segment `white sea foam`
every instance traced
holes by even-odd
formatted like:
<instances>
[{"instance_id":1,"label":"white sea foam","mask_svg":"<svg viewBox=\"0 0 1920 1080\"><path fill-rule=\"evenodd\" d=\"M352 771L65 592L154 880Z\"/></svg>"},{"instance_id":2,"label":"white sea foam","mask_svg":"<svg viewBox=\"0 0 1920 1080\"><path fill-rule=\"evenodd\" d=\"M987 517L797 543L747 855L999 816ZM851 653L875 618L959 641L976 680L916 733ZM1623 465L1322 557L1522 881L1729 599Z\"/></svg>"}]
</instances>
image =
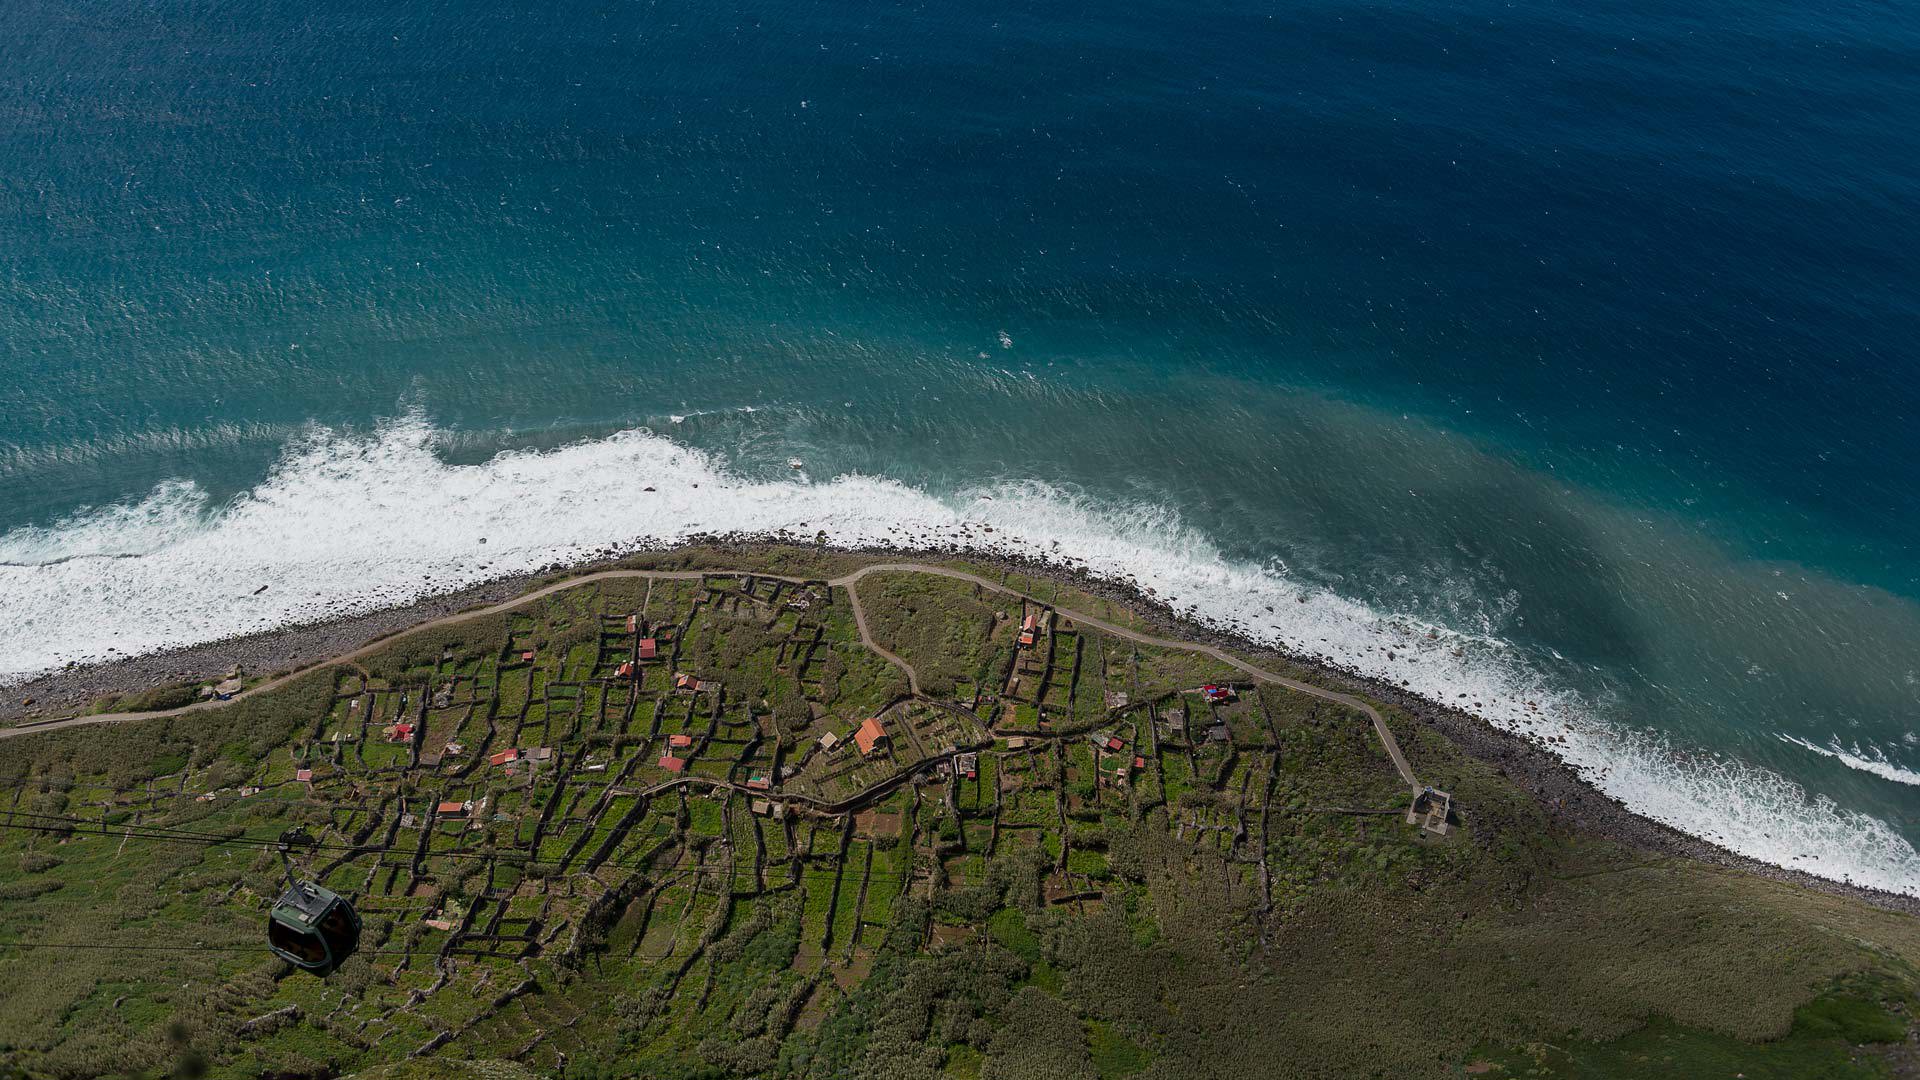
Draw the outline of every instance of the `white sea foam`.
<instances>
[{"instance_id":1,"label":"white sea foam","mask_svg":"<svg viewBox=\"0 0 1920 1080\"><path fill-rule=\"evenodd\" d=\"M140 653L408 602L424 595L632 545L669 543L707 532L822 534L842 544L944 545L1049 558L1134 582L1179 610L1459 705L1549 746L1603 789L1642 813L1756 858L1841 880L1920 895L1920 854L1888 825L1815 796L1771 771L1676 749L1604 720L1604 707L1553 687L1552 673L1493 636L1464 634L1381 613L1325 590L1303 588L1280 567L1232 561L1164 506L1105 504L1035 482L1009 482L941 496L872 476L750 478L654 433L631 431L550 450L506 452L478 465L448 465L435 453L436 435L424 420L410 417L366 437L315 431L295 442L262 485L218 508L190 483L170 482L138 502L86 512L49 527L14 530L0 542L0 683L76 661Z\"/></svg>"},{"instance_id":2,"label":"white sea foam","mask_svg":"<svg viewBox=\"0 0 1920 1080\"><path fill-rule=\"evenodd\" d=\"M1836 738L1825 747L1788 734L1779 734L1781 740L1838 761L1850 768L1901 784L1920 786L1920 772L1902 766L1888 759L1885 753L1874 747L1863 748L1857 745L1844 749Z\"/></svg>"}]
</instances>

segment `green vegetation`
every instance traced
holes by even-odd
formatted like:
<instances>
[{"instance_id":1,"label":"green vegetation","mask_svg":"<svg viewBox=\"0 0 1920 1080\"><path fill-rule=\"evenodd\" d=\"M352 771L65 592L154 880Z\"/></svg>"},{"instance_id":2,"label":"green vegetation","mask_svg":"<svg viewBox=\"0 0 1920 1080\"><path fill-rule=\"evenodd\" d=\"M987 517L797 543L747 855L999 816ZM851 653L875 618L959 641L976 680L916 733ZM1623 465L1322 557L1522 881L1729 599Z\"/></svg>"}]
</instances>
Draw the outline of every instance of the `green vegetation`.
<instances>
[{"instance_id":1,"label":"green vegetation","mask_svg":"<svg viewBox=\"0 0 1920 1080\"><path fill-rule=\"evenodd\" d=\"M1215 661L1075 627L1037 604L945 579L881 572L858 586L876 640L912 663L929 698L912 700L899 670L861 645L845 590L745 574L724 550L637 555L636 565L733 569L701 580L600 580L488 617L399 637L359 665L323 670L217 708L0 741L0 1066L32 1076L273 1075L630 1076L1095 1078L1210 1076L1882 1076L1911 1028L1920 937L1915 921L1847 900L1563 833L1501 775L1396 713L1389 716L1421 777L1453 793L1462 814L1446 838L1405 824L1405 790L1365 718L1324 700L1268 686L1213 705L1191 691L1229 674ZM261 947L263 916L282 885L269 841L298 823L320 842L299 870L352 898L367 925L361 953L326 980L292 974ZM853 558L793 549L765 564L813 580L857 565ZM851 736L872 718L886 741L863 753ZM1028 613L1038 629L1030 646L1012 640Z\"/></svg>"},{"instance_id":2,"label":"green vegetation","mask_svg":"<svg viewBox=\"0 0 1920 1080\"><path fill-rule=\"evenodd\" d=\"M1149 1050L1130 1041L1111 1024L1100 1021L1090 1021L1087 1025L1090 1055L1099 1080L1116 1080L1138 1073L1151 1063L1154 1056Z\"/></svg>"},{"instance_id":3,"label":"green vegetation","mask_svg":"<svg viewBox=\"0 0 1920 1080\"><path fill-rule=\"evenodd\" d=\"M1538 1043L1518 1049L1479 1055L1469 1068L1472 1075L1590 1080L1633 1080L1652 1075L1691 1076L1743 1076L1752 1080L1788 1080L1805 1077L1868 1080L1895 1075L1885 1046L1907 1040L1915 1001L1884 979L1848 979L1796 1010L1791 1028L1784 1037L1757 1045L1701 1028L1684 1026L1659 1015L1621 1038L1601 1041L1570 1040L1558 1045Z\"/></svg>"}]
</instances>

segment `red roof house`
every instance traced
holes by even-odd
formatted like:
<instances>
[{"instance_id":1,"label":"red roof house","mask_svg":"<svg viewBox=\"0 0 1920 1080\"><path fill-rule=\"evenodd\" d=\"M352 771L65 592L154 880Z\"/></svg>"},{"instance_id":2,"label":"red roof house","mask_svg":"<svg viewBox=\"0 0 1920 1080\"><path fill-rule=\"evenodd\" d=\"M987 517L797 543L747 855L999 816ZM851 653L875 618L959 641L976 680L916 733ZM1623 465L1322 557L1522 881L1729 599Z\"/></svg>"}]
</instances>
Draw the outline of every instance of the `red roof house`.
<instances>
[{"instance_id":1,"label":"red roof house","mask_svg":"<svg viewBox=\"0 0 1920 1080\"><path fill-rule=\"evenodd\" d=\"M626 620L626 632L630 634L637 632L638 621L636 615L629 615Z\"/></svg>"},{"instance_id":2,"label":"red roof house","mask_svg":"<svg viewBox=\"0 0 1920 1080\"><path fill-rule=\"evenodd\" d=\"M674 690L697 691L700 687L700 681L692 675L687 673L676 673L674 677Z\"/></svg>"},{"instance_id":3,"label":"red roof house","mask_svg":"<svg viewBox=\"0 0 1920 1080\"><path fill-rule=\"evenodd\" d=\"M750 789L757 790L767 790L770 786L769 780L764 776L750 776L745 785Z\"/></svg>"},{"instance_id":4,"label":"red roof house","mask_svg":"<svg viewBox=\"0 0 1920 1080\"><path fill-rule=\"evenodd\" d=\"M675 734L668 737L668 745L671 747L680 748L691 747L694 742L693 736L684 734Z\"/></svg>"},{"instance_id":5,"label":"red roof house","mask_svg":"<svg viewBox=\"0 0 1920 1080\"><path fill-rule=\"evenodd\" d=\"M436 812L439 817L462 818L466 817L469 811L469 805L461 801L444 801L437 804Z\"/></svg>"},{"instance_id":6,"label":"red roof house","mask_svg":"<svg viewBox=\"0 0 1920 1080\"><path fill-rule=\"evenodd\" d=\"M1136 755L1133 761L1133 768L1136 770L1144 769L1145 765L1144 757Z\"/></svg>"},{"instance_id":7,"label":"red roof house","mask_svg":"<svg viewBox=\"0 0 1920 1080\"><path fill-rule=\"evenodd\" d=\"M656 659L658 643L656 638L644 638L638 642L638 657L643 660Z\"/></svg>"},{"instance_id":8,"label":"red roof house","mask_svg":"<svg viewBox=\"0 0 1920 1080\"><path fill-rule=\"evenodd\" d=\"M616 670L615 676L618 678L631 678L634 672L634 666L632 662L622 662Z\"/></svg>"},{"instance_id":9,"label":"red roof house","mask_svg":"<svg viewBox=\"0 0 1920 1080\"><path fill-rule=\"evenodd\" d=\"M313 777L313 770L309 768L304 768L296 771L296 781L305 782L310 782Z\"/></svg>"},{"instance_id":10,"label":"red roof house","mask_svg":"<svg viewBox=\"0 0 1920 1080\"><path fill-rule=\"evenodd\" d=\"M671 773L683 773L687 763L684 759L668 754L661 757L658 763L660 767Z\"/></svg>"},{"instance_id":11,"label":"red roof house","mask_svg":"<svg viewBox=\"0 0 1920 1080\"><path fill-rule=\"evenodd\" d=\"M534 660L536 655L534 650L526 650L521 653L521 659L524 661L530 662Z\"/></svg>"},{"instance_id":12,"label":"red roof house","mask_svg":"<svg viewBox=\"0 0 1920 1080\"><path fill-rule=\"evenodd\" d=\"M1104 744L1106 749L1110 751L1119 751L1124 748L1124 743L1118 736L1110 736Z\"/></svg>"},{"instance_id":13,"label":"red roof house","mask_svg":"<svg viewBox=\"0 0 1920 1080\"><path fill-rule=\"evenodd\" d=\"M511 748L492 754L489 759L490 764L496 766L505 765L517 761L521 755L518 748Z\"/></svg>"},{"instance_id":14,"label":"red roof house","mask_svg":"<svg viewBox=\"0 0 1920 1080\"><path fill-rule=\"evenodd\" d=\"M863 722L854 734L855 741L862 755L870 754L887 742L888 737L879 719L869 718Z\"/></svg>"},{"instance_id":15,"label":"red roof house","mask_svg":"<svg viewBox=\"0 0 1920 1080\"><path fill-rule=\"evenodd\" d=\"M390 742L405 742L412 739L414 731L414 724L402 722L394 724L385 729L386 736Z\"/></svg>"},{"instance_id":16,"label":"red roof house","mask_svg":"<svg viewBox=\"0 0 1920 1080\"><path fill-rule=\"evenodd\" d=\"M1209 684L1201 688L1204 698L1211 703L1223 703L1231 701L1234 695L1230 688Z\"/></svg>"}]
</instances>

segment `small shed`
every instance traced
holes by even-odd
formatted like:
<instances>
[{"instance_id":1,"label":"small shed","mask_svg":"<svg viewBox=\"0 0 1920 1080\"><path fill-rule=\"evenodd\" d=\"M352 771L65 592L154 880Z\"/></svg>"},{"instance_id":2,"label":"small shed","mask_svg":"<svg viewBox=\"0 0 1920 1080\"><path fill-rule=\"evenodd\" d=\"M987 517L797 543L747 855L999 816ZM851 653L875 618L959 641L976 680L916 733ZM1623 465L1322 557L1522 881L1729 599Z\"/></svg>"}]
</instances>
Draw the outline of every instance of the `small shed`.
<instances>
[{"instance_id":1,"label":"small shed","mask_svg":"<svg viewBox=\"0 0 1920 1080\"><path fill-rule=\"evenodd\" d=\"M685 759L670 754L661 756L658 762L659 766L668 772L678 774L684 772L687 764Z\"/></svg>"}]
</instances>

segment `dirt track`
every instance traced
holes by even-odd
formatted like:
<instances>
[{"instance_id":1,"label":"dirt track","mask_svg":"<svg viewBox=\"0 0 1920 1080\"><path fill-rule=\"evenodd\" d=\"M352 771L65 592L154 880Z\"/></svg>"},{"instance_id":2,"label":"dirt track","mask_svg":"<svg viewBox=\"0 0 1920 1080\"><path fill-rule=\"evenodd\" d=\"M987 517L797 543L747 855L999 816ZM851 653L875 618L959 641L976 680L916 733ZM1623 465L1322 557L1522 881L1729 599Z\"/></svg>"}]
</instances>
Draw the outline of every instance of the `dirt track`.
<instances>
[{"instance_id":1,"label":"dirt track","mask_svg":"<svg viewBox=\"0 0 1920 1080\"><path fill-rule=\"evenodd\" d=\"M315 670L359 660L389 646L394 640L430 628L450 625L510 610L552 594L596 581L623 578L643 578L651 580L694 580L713 575L743 574L798 583L802 580L748 570L660 571L638 570L606 570L563 580L500 603L424 621L407 630L264 682L229 700L237 700L266 693ZM1421 786L1380 712L1359 698L1275 674L1232 655L1215 646L1148 635L1073 609L1054 607L1062 617L1127 640L1156 647L1204 654L1254 677L1367 714L1392 763L1407 785L1417 793ZM858 581L876 572L917 572L968 582L994 591L1044 604L1040 599L979 575L918 562L875 563L829 582L847 592L863 644L904 671L916 696L919 692L917 673L901 658L877 644L871 636L856 588ZM224 707L227 701L204 701L173 709L153 712L80 715L0 729L0 739L83 726L128 722Z\"/></svg>"}]
</instances>

